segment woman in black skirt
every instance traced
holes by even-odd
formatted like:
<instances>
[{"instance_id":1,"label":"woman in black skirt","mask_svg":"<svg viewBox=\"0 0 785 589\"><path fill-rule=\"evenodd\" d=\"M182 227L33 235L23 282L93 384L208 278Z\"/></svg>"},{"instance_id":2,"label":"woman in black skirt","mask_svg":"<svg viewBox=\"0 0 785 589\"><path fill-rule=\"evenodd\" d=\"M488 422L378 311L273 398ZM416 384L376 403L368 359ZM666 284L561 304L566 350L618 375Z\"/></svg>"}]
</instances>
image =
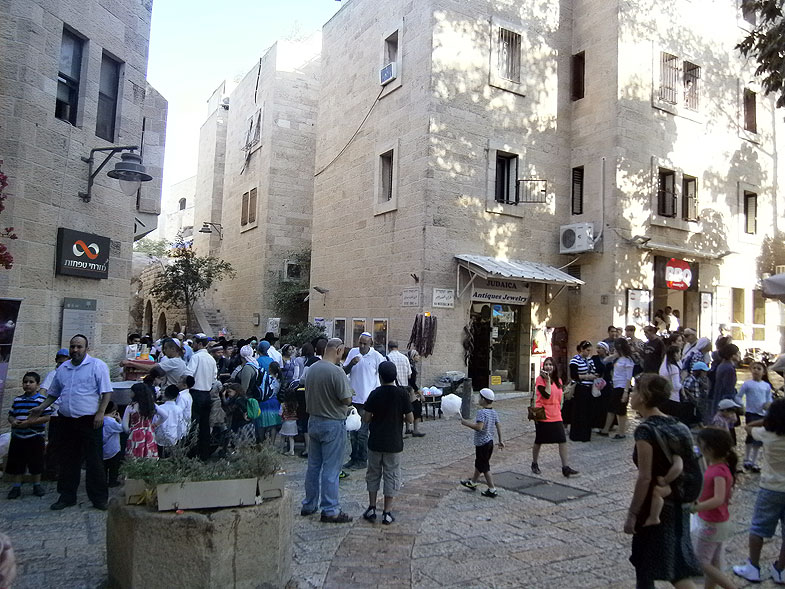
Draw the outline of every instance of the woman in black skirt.
<instances>
[{"instance_id":1,"label":"woman in black skirt","mask_svg":"<svg viewBox=\"0 0 785 589\"><path fill-rule=\"evenodd\" d=\"M598 405L597 400L592 395L592 389L593 381L597 376L594 371L594 365L589 359L592 354L593 345L590 341L584 340L577 345L578 353L569 362L570 378L576 382L572 407L572 419L569 438L573 441L587 442L591 440L591 431L596 408Z\"/></svg>"},{"instance_id":2,"label":"woman in black skirt","mask_svg":"<svg viewBox=\"0 0 785 589\"><path fill-rule=\"evenodd\" d=\"M577 471L568 466L566 437L561 415L562 389L562 382L558 374L557 366L552 358L546 358L543 364L541 372L535 382L536 407L543 407L545 411L545 419L535 422L536 437L532 450L532 460L531 469L534 474L541 474L538 461L541 444L558 444L560 458L562 465L562 472L565 477L577 475Z\"/></svg>"}]
</instances>

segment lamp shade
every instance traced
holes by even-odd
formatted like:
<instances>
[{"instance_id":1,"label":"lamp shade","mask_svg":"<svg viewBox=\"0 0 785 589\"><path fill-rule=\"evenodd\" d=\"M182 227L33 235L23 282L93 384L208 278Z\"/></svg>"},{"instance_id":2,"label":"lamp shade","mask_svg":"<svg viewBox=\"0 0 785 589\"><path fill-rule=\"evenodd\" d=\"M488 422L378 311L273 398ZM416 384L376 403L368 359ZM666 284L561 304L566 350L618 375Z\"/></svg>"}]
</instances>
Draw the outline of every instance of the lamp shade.
<instances>
[{"instance_id":1,"label":"lamp shade","mask_svg":"<svg viewBox=\"0 0 785 589\"><path fill-rule=\"evenodd\" d=\"M116 164L113 170L106 174L110 177L122 181L139 183L152 180L152 176L147 174L141 158L138 154L131 152L121 153L121 161ZM129 194L133 194L134 190ZM137 183L136 188L139 188Z\"/></svg>"}]
</instances>

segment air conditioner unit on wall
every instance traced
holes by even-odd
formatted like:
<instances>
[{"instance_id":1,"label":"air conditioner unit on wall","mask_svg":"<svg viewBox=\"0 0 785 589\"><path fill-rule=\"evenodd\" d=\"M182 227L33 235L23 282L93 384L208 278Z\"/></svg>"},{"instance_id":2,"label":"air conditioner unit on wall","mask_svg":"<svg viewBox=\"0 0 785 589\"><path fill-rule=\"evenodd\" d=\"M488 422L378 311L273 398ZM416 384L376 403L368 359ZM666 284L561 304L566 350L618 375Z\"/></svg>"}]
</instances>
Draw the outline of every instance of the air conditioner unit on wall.
<instances>
[{"instance_id":1,"label":"air conditioner unit on wall","mask_svg":"<svg viewBox=\"0 0 785 589\"><path fill-rule=\"evenodd\" d=\"M384 86L385 85L396 79L397 74L396 67L396 63L392 62L384 66L380 71L380 85Z\"/></svg>"},{"instance_id":2,"label":"air conditioner unit on wall","mask_svg":"<svg viewBox=\"0 0 785 589\"><path fill-rule=\"evenodd\" d=\"M560 227L560 253L565 254L579 253L593 251L594 247L593 223L573 223L575 224L564 225Z\"/></svg>"}]
</instances>

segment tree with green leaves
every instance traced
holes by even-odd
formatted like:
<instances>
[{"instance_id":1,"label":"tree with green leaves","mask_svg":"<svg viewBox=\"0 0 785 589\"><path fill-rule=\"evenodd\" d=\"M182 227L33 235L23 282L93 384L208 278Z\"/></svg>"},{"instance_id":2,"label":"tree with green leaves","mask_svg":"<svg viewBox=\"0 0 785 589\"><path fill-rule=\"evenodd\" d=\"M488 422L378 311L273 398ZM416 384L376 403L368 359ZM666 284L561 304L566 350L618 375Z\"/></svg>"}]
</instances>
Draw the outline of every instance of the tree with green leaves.
<instances>
[{"instance_id":1,"label":"tree with green leaves","mask_svg":"<svg viewBox=\"0 0 785 589\"><path fill-rule=\"evenodd\" d=\"M776 106L780 108L785 107L785 19L783 15L783 0L742 0L742 9L745 15L750 15L749 21L754 22L754 27L744 39L736 47L744 57L750 57L756 60L758 65L754 74L759 77L765 94L776 96Z\"/></svg>"},{"instance_id":2,"label":"tree with green leaves","mask_svg":"<svg viewBox=\"0 0 785 589\"><path fill-rule=\"evenodd\" d=\"M214 282L219 281L226 277L233 278L236 274L230 263L211 256L198 256L190 243L186 243L179 233L168 252L169 262L158 277L150 290L150 294L161 304L168 307L184 308L186 313L186 330L190 329L193 306Z\"/></svg>"},{"instance_id":3,"label":"tree with green leaves","mask_svg":"<svg viewBox=\"0 0 785 589\"><path fill-rule=\"evenodd\" d=\"M145 237L134 243L134 251L147 254L159 258L167 256L171 245L166 239L154 239L147 237Z\"/></svg>"}]
</instances>

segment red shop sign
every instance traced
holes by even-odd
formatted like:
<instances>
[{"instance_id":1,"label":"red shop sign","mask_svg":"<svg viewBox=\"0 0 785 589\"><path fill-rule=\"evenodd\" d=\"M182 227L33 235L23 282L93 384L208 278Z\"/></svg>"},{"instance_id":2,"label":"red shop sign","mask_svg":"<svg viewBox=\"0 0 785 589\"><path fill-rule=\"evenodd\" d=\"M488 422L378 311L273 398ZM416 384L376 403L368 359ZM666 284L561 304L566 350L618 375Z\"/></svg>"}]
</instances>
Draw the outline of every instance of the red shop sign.
<instances>
[{"instance_id":1,"label":"red shop sign","mask_svg":"<svg viewBox=\"0 0 785 589\"><path fill-rule=\"evenodd\" d=\"M692 281L692 272L688 263L682 260L672 258L666 263L665 270L665 278L667 288L675 290L686 290L690 288Z\"/></svg>"}]
</instances>

